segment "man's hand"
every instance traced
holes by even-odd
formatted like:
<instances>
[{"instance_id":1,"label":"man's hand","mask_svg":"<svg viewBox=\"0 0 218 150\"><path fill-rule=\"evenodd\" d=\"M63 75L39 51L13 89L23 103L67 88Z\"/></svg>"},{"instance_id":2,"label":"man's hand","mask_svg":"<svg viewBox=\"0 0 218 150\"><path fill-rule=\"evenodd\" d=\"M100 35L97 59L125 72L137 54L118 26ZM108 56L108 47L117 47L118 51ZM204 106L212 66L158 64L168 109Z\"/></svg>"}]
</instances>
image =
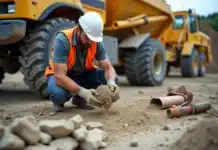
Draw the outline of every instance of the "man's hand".
<instances>
[{"instance_id":1,"label":"man's hand","mask_svg":"<svg viewBox=\"0 0 218 150\"><path fill-rule=\"evenodd\" d=\"M80 90L79 95L79 96L83 98L88 102L86 103L91 103L89 104L94 105L98 107L101 107L103 103L102 101L98 100L93 96L95 95L99 95L99 93L94 89L89 89L89 90L82 87Z\"/></svg>"},{"instance_id":2,"label":"man's hand","mask_svg":"<svg viewBox=\"0 0 218 150\"><path fill-rule=\"evenodd\" d=\"M116 93L119 92L119 88L115 82L114 80L109 80L108 79L107 84L111 91L112 92Z\"/></svg>"}]
</instances>

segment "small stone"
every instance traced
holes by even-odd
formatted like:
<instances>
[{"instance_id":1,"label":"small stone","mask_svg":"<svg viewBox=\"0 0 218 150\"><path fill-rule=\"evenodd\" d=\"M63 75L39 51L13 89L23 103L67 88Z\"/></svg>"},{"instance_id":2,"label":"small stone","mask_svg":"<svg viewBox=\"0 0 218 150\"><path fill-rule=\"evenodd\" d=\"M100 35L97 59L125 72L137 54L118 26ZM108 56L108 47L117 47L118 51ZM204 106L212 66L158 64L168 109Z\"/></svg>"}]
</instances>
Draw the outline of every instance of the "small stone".
<instances>
[{"instance_id":1,"label":"small stone","mask_svg":"<svg viewBox=\"0 0 218 150\"><path fill-rule=\"evenodd\" d=\"M89 129L88 134L86 138L85 137L85 141L81 142L80 148L84 150L95 150L100 148L106 144L102 143L105 139L106 141L107 135L107 133L106 132L96 128L92 130L90 130Z\"/></svg>"},{"instance_id":2,"label":"small stone","mask_svg":"<svg viewBox=\"0 0 218 150\"><path fill-rule=\"evenodd\" d=\"M144 91L140 90L139 89L138 94L144 94Z\"/></svg>"},{"instance_id":3,"label":"small stone","mask_svg":"<svg viewBox=\"0 0 218 150\"><path fill-rule=\"evenodd\" d=\"M103 126L104 127L102 123L98 122L88 122L86 125L88 130L92 130L96 128L103 130Z\"/></svg>"},{"instance_id":4,"label":"small stone","mask_svg":"<svg viewBox=\"0 0 218 150\"><path fill-rule=\"evenodd\" d=\"M75 129L81 128L80 127L83 123L84 122L83 118L79 115L78 114L71 119L69 120L74 123L75 127Z\"/></svg>"},{"instance_id":5,"label":"small stone","mask_svg":"<svg viewBox=\"0 0 218 150\"><path fill-rule=\"evenodd\" d=\"M6 114L8 115L4 116L4 119L7 120L11 120L12 119L12 115L10 114Z\"/></svg>"},{"instance_id":6,"label":"small stone","mask_svg":"<svg viewBox=\"0 0 218 150\"><path fill-rule=\"evenodd\" d=\"M48 115L53 116L56 114L54 112L49 112L51 113Z\"/></svg>"},{"instance_id":7,"label":"small stone","mask_svg":"<svg viewBox=\"0 0 218 150\"><path fill-rule=\"evenodd\" d=\"M40 121L39 125L41 129L42 132L46 133L55 138L61 137L65 137L73 133L75 127L73 123L70 121L68 121L64 119L59 119L61 120L44 120Z\"/></svg>"},{"instance_id":8,"label":"small stone","mask_svg":"<svg viewBox=\"0 0 218 150\"><path fill-rule=\"evenodd\" d=\"M40 132L40 142L43 144L47 145L52 141L52 137L49 135L43 132Z\"/></svg>"},{"instance_id":9,"label":"small stone","mask_svg":"<svg viewBox=\"0 0 218 150\"><path fill-rule=\"evenodd\" d=\"M19 150L24 148L25 146L25 142L19 137L18 136L11 133L9 128L6 127L2 125L0 125L0 149L3 150Z\"/></svg>"},{"instance_id":10,"label":"small stone","mask_svg":"<svg viewBox=\"0 0 218 150\"><path fill-rule=\"evenodd\" d=\"M161 143L161 144L158 145L161 147L163 147L165 145Z\"/></svg>"},{"instance_id":11,"label":"small stone","mask_svg":"<svg viewBox=\"0 0 218 150\"><path fill-rule=\"evenodd\" d=\"M128 124L124 124L123 126L126 130L128 128Z\"/></svg>"},{"instance_id":12,"label":"small stone","mask_svg":"<svg viewBox=\"0 0 218 150\"><path fill-rule=\"evenodd\" d=\"M76 149L79 145L79 143L74 139L70 137L62 137L64 138L59 138L52 141L50 145L57 148L59 150L72 150Z\"/></svg>"},{"instance_id":13,"label":"small stone","mask_svg":"<svg viewBox=\"0 0 218 150\"><path fill-rule=\"evenodd\" d=\"M41 113L40 111L39 116L43 116L44 115L42 111Z\"/></svg>"},{"instance_id":14,"label":"small stone","mask_svg":"<svg viewBox=\"0 0 218 150\"><path fill-rule=\"evenodd\" d=\"M175 128L177 129L173 129L176 130L180 130L180 128Z\"/></svg>"},{"instance_id":15,"label":"small stone","mask_svg":"<svg viewBox=\"0 0 218 150\"><path fill-rule=\"evenodd\" d=\"M198 118L196 117L190 117L192 118L188 118L188 120L193 121L198 120Z\"/></svg>"},{"instance_id":16,"label":"small stone","mask_svg":"<svg viewBox=\"0 0 218 150\"><path fill-rule=\"evenodd\" d=\"M101 142L100 147L98 148L103 149L105 149L107 147L107 143L105 142Z\"/></svg>"},{"instance_id":17,"label":"small stone","mask_svg":"<svg viewBox=\"0 0 218 150\"><path fill-rule=\"evenodd\" d=\"M213 95L209 96L210 99L214 99L217 98Z\"/></svg>"},{"instance_id":18,"label":"small stone","mask_svg":"<svg viewBox=\"0 0 218 150\"><path fill-rule=\"evenodd\" d=\"M130 144L131 147L137 147L138 145L138 141L134 140L135 141L131 141Z\"/></svg>"},{"instance_id":19,"label":"small stone","mask_svg":"<svg viewBox=\"0 0 218 150\"><path fill-rule=\"evenodd\" d=\"M80 127L80 128L75 130L73 134L73 136L76 140L80 141L84 141L88 134L88 130L84 127Z\"/></svg>"},{"instance_id":20,"label":"small stone","mask_svg":"<svg viewBox=\"0 0 218 150\"><path fill-rule=\"evenodd\" d=\"M163 130L168 131L169 129L169 127L168 126L165 126L164 125Z\"/></svg>"},{"instance_id":21,"label":"small stone","mask_svg":"<svg viewBox=\"0 0 218 150\"><path fill-rule=\"evenodd\" d=\"M165 139L166 141L170 141L169 140L166 136Z\"/></svg>"},{"instance_id":22,"label":"small stone","mask_svg":"<svg viewBox=\"0 0 218 150\"><path fill-rule=\"evenodd\" d=\"M12 123L10 127L12 132L21 138L28 144L30 145L35 144L40 140L40 129L34 116L25 116L27 117L16 118Z\"/></svg>"},{"instance_id":23,"label":"small stone","mask_svg":"<svg viewBox=\"0 0 218 150\"><path fill-rule=\"evenodd\" d=\"M55 147L51 146L47 146L40 144L36 144L38 145L28 146L23 150L59 150Z\"/></svg>"}]
</instances>

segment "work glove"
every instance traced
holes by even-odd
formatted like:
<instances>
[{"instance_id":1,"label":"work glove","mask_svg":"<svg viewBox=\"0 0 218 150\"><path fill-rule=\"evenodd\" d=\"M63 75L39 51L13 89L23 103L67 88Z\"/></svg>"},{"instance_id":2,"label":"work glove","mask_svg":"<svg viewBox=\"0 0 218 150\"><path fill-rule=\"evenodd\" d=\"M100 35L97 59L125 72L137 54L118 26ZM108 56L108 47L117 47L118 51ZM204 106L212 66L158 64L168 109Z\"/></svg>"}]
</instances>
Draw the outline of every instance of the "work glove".
<instances>
[{"instance_id":1,"label":"work glove","mask_svg":"<svg viewBox=\"0 0 218 150\"><path fill-rule=\"evenodd\" d=\"M120 98L119 93L119 87L115 82L114 80L108 80L107 83L107 85L111 91L111 93L112 91L114 96L113 97L113 102L115 102Z\"/></svg>"},{"instance_id":2,"label":"work glove","mask_svg":"<svg viewBox=\"0 0 218 150\"><path fill-rule=\"evenodd\" d=\"M103 102L95 98L94 95L96 95L96 96L100 94L94 89L86 89L82 87L80 90L80 93L79 91L78 95L86 100L86 102L92 105L94 105L98 107L101 107L103 103Z\"/></svg>"}]
</instances>

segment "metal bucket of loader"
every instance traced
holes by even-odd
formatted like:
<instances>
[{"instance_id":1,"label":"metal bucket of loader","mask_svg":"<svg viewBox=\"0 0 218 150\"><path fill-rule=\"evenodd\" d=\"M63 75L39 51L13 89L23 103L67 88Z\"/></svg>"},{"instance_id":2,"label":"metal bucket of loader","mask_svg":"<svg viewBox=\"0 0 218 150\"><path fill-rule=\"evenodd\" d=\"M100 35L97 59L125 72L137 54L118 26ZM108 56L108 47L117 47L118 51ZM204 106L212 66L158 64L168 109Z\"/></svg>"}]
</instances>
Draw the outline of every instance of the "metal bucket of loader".
<instances>
[{"instance_id":1,"label":"metal bucket of loader","mask_svg":"<svg viewBox=\"0 0 218 150\"><path fill-rule=\"evenodd\" d=\"M131 32L131 30L127 30L130 28L137 27L137 30L139 30L139 33L148 33L148 32L154 37L159 37L159 36L173 21L173 16L171 10L170 10L168 5L161 0L115 0L117 1L111 0L107 0L105 1L106 9L106 15L105 30L111 32L115 32L121 30L125 30Z\"/></svg>"}]
</instances>

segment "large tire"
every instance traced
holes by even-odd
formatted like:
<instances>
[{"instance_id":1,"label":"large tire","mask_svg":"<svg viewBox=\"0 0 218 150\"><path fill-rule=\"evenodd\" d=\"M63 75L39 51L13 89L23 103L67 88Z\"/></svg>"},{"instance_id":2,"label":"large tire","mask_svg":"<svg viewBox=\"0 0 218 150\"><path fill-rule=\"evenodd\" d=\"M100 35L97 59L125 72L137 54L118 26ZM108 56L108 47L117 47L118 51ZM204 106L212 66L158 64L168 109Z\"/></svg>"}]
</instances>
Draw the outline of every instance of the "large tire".
<instances>
[{"instance_id":1,"label":"large tire","mask_svg":"<svg viewBox=\"0 0 218 150\"><path fill-rule=\"evenodd\" d=\"M41 24L35 28L29 31L27 35L24 40L24 42L21 48L21 55L19 58L20 64L21 62L21 67L20 71L23 73L24 77L24 82L28 85L30 89L36 92L39 92L43 98L48 98L47 84L47 80L44 76L45 68L47 67L55 37L58 31L65 29L71 28L76 25L75 24L74 22L68 19L64 18L55 18L47 20L46 19L45 23Z\"/></svg>"},{"instance_id":2,"label":"large tire","mask_svg":"<svg viewBox=\"0 0 218 150\"><path fill-rule=\"evenodd\" d=\"M167 66L165 50L160 41L155 39L147 39L137 50L125 51L124 63L124 67L125 73L129 82L131 85L146 86L156 86L161 85L165 78L166 72L166 66Z\"/></svg>"},{"instance_id":3,"label":"large tire","mask_svg":"<svg viewBox=\"0 0 218 150\"><path fill-rule=\"evenodd\" d=\"M5 72L3 68L1 66L0 69L0 83L1 85L3 78L4 80L5 74Z\"/></svg>"},{"instance_id":4,"label":"large tire","mask_svg":"<svg viewBox=\"0 0 218 150\"><path fill-rule=\"evenodd\" d=\"M207 72L206 71L206 56L204 52L200 52L199 55L199 76L204 77L205 76Z\"/></svg>"},{"instance_id":5,"label":"large tire","mask_svg":"<svg viewBox=\"0 0 218 150\"><path fill-rule=\"evenodd\" d=\"M195 49L193 49L191 55L189 56L184 56L182 57L181 66L181 73L183 77L197 77L199 73L199 55L197 50Z\"/></svg>"}]
</instances>

